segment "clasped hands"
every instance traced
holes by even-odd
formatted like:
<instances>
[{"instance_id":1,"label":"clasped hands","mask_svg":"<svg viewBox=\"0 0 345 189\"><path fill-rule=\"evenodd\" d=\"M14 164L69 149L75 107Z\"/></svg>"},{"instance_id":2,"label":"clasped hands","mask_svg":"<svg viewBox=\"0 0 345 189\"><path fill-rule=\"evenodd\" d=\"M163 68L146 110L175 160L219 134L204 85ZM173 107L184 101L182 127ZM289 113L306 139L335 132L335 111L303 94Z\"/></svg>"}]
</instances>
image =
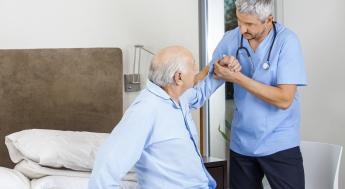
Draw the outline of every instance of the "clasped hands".
<instances>
[{"instance_id":1,"label":"clasped hands","mask_svg":"<svg viewBox=\"0 0 345 189\"><path fill-rule=\"evenodd\" d=\"M241 66L237 59L235 57L231 56L224 55L223 58L223 59L217 61L214 65L214 78L218 80L221 79L230 82L235 82L236 78L240 73L241 69Z\"/></svg>"}]
</instances>

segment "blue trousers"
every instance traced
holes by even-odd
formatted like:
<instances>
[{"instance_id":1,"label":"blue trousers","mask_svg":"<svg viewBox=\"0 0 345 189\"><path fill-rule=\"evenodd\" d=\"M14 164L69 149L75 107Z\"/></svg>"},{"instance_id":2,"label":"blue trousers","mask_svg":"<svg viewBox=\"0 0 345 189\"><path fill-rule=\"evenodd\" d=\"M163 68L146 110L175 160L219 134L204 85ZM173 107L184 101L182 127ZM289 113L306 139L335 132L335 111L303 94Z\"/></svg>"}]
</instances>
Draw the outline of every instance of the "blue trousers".
<instances>
[{"instance_id":1,"label":"blue trousers","mask_svg":"<svg viewBox=\"0 0 345 189\"><path fill-rule=\"evenodd\" d=\"M230 189L263 189L262 180L265 174L272 189L304 189L305 187L303 161L299 146L293 148L289 149L278 152L271 155L260 157L254 157L246 156L242 155L230 150L230 180Z\"/></svg>"}]
</instances>

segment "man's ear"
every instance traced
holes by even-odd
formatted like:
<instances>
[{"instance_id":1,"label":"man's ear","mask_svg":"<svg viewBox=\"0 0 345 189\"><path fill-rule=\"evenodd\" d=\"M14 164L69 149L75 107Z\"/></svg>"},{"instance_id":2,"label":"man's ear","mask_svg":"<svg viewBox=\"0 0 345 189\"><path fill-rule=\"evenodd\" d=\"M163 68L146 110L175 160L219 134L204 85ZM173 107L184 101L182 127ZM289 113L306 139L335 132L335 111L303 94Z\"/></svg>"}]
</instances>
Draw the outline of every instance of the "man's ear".
<instances>
[{"instance_id":1,"label":"man's ear","mask_svg":"<svg viewBox=\"0 0 345 189\"><path fill-rule=\"evenodd\" d=\"M266 19L266 23L272 23L273 21L273 16L271 15L267 17L269 18Z\"/></svg>"},{"instance_id":2,"label":"man's ear","mask_svg":"<svg viewBox=\"0 0 345 189\"><path fill-rule=\"evenodd\" d=\"M178 84L178 86L183 84L182 77L182 73L180 72L176 72L174 76L174 79L177 86Z\"/></svg>"}]
</instances>

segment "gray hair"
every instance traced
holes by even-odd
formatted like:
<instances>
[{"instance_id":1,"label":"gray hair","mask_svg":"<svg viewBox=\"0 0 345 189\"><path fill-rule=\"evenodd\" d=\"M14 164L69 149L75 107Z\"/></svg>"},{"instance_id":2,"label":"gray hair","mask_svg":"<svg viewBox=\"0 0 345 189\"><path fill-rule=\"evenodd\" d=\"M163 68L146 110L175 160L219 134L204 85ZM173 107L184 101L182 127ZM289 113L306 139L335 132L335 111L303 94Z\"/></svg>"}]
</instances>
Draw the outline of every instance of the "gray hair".
<instances>
[{"instance_id":1,"label":"gray hair","mask_svg":"<svg viewBox=\"0 0 345 189\"><path fill-rule=\"evenodd\" d=\"M255 15L257 15L262 22L264 22L272 13L274 4L274 0L236 0L235 5L236 3L236 9L241 13Z\"/></svg>"},{"instance_id":2,"label":"gray hair","mask_svg":"<svg viewBox=\"0 0 345 189\"><path fill-rule=\"evenodd\" d=\"M172 84L176 81L174 81L174 76L176 72L180 72L185 73L188 71L188 64L190 64L190 52L186 49L182 47L177 46L174 46L163 49L153 57L150 67L148 76L149 80L157 85L162 87L167 85L168 84Z\"/></svg>"}]
</instances>

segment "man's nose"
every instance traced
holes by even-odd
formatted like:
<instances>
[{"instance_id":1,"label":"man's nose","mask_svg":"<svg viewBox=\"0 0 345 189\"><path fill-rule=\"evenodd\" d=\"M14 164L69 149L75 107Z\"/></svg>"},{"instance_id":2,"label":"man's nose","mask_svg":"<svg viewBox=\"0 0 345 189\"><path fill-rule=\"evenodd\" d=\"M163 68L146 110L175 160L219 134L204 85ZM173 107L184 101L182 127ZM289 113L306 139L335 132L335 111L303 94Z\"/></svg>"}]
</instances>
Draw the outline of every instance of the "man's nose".
<instances>
[{"instance_id":1,"label":"man's nose","mask_svg":"<svg viewBox=\"0 0 345 189\"><path fill-rule=\"evenodd\" d=\"M239 26L241 34L243 34L247 32L247 27L243 25L241 25Z\"/></svg>"}]
</instances>

